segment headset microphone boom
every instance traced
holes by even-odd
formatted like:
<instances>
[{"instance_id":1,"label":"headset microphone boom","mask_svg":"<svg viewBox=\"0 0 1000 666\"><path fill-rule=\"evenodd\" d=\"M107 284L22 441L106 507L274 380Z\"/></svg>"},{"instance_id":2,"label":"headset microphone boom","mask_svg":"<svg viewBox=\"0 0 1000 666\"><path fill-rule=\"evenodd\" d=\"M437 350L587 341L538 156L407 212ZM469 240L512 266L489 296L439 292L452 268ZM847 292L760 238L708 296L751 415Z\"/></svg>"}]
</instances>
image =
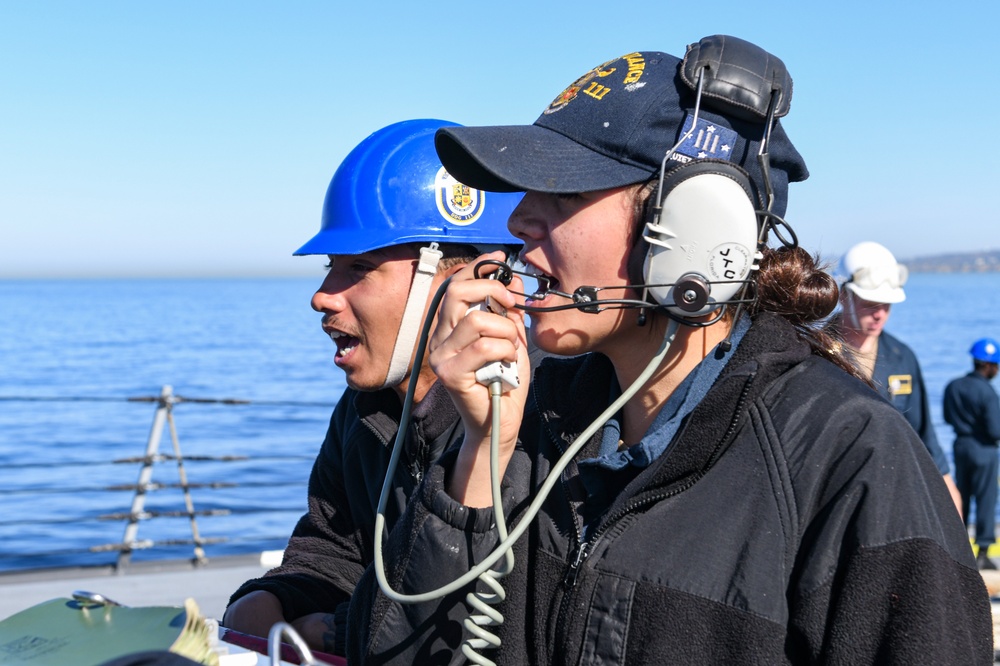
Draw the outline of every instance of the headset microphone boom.
<instances>
[{"instance_id":1,"label":"headset microphone boom","mask_svg":"<svg viewBox=\"0 0 1000 666\"><path fill-rule=\"evenodd\" d=\"M492 663L475 650L499 646L499 639L484 628L504 620L491 606L504 598L498 580L513 569L512 547L536 516L554 485L584 444L629 401L661 365L681 325L706 326L721 319L730 305L735 305L734 323L745 305L755 300L754 280L770 231L785 246L796 247L796 234L782 218L783 202L776 212L768 147L775 121L789 112L791 79L782 61L751 43L725 36L712 36L690 46L680 66L680 77L694 94L693 113L688 114L676 143L665 151L656 176L656 187L646 205L641 243L636 250L643 253L641 283L621 286L580 286L571 293L550 289L550 279L492 260L477 264L476 277L484 276L486 268L507 284L512 272L536 279L539 283L531 301L554 295L570 301L561 305L516 305L528 313L542 313L575 308L590 313L626 308L640 309L640 326L648 308L663 312L670 318L661 345L634 382L567 447L509 533L503 516L498 465L499 397L505 383L501 372L495 370L486 378L493 406L490 457L494 511L500 544L461 577L433 591L404 595L392 589L386 578L382 553L384 501L380 501L375 540L375 570L379 585L388 598L399 603L418 603L438 599L479 579L490 587L488 594L471 593L467 601L480 612L465 625L475 637L462 648L466 657L478 663ZM727 148L727 138L736 144L737 132L701 115L702 103L718 117L761 128L757 158L757 180L735 162L707 158L708 149ZM600 298L602 292L613 289L625 291L624 298ZM422 356L428 334L425 327L416 353ZM387 478L391 477L399 452L394 449ZM403 407L405 419L412 403L409 393ZM732 330L721 345L728 352ZM443 294L444 286L431 305L436 308ZM490 570L503 557L505 562L496 571ZM437 142L439 156L448 143Z\"/></svg>"}]
</instances>

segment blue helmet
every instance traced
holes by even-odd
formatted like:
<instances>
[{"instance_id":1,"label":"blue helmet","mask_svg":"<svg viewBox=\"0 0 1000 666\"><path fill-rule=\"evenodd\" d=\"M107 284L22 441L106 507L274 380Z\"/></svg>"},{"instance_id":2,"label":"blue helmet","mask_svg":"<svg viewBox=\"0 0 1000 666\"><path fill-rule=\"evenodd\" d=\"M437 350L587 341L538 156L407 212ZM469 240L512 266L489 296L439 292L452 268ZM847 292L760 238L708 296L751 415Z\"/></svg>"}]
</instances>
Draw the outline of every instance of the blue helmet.
<instances>
[{"instance_id":1,"label":"blue helmet","mask_svg":"<svg viewBox=\"0 0 1000 666\"><path fill-rule=\"evenodd\" d=\"M489 193L462 185L446 172L435 151L434 138L437 128L457 125L448 121L424 119L399 122L374 132L350 152L336 171L326 193L320 231L293 254L298 255L323 254L357 254L394 245L413 242L455 243L482 246L522 244L507 231L507 219L523 195L519 193Z\"/></svg>"},{"instance_id":2,"label":"blue helmet","mask_svg":"<svg viewBox=\"0 0 1000 666\"><path fill-rule=\"evenodd\" d=\"M996 364L1000 364L1000 343L993 339L989 338L983 338L976 341L970 349L970 353L975 360Z\"/></svg>"}]
</instances>

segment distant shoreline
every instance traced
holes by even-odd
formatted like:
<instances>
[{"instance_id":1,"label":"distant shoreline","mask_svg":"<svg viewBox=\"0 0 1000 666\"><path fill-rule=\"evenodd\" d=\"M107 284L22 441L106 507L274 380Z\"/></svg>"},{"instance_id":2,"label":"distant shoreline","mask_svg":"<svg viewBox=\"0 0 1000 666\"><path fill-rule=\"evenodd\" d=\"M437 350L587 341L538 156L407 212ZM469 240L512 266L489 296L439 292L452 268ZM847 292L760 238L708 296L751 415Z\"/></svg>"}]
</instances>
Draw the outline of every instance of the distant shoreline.
<instances>
[{"instance_id":1,"label":"distant shoreline","mask_svg":"<svg viewBox=\"0 0 1000 666\"><path fill-rule=\"evenodd\" d=\"M901 262L913 273L985 273L1000 272L1000 250L985 251L964 253L954 253L908 259Z\"/></svg>"},{"instance_id":2,"label":"distant shoreline","mask_svg":"<svg viewBox=\"0 0 1000 666\"><path fill-rule=\"evenodd\" d=\"M298 273L267 273L258 275L242 274L203 274L181 273L175 275L161 274L142 275L125 273L121 274L49 275L5 275L0 272L0 283L24 281L127 281L188 280L192 281L219 280L251 281L256 280L313 280L317 285L322 281L323 273L319 268ZM955 253L900 259L900 263L904 264L911 273L960 274L977 273L993 273L1000 272L1000 249L973 252Z\"/></svg>"}]
</instances>

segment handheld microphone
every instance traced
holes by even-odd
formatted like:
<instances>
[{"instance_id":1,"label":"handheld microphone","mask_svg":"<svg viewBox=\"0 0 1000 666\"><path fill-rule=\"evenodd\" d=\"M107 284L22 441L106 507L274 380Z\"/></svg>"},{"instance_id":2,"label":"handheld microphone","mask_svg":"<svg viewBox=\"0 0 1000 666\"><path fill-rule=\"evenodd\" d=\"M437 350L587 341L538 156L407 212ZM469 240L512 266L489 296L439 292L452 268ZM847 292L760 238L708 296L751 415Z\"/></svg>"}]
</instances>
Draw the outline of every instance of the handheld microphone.
<instances>
[{"instance_id":1,"label":"handheld microphone","mask_svg":"<svg viewBox=\"0 0 1000 666\"><path fill-rule=\"evenodd\" d=\"M504 391L519 388L518 370L516 362L500 361L495 361L485 365L476 372L476 378L479 383L488 387L494 382L501 381ZM484 261L477 265L475 271L479 278L481 267L488 265L495 265L499 268L484 279L497 280L508 286L511 281L513 271L512 267L516 259L516 254L508 253L505 262L497 262L492 260ZM485 311L506 317L506 309L499 305L491 298L487 296L486 300L472 306L467 310L466 314L475 311Z\"/></svg>"}]
</instances>

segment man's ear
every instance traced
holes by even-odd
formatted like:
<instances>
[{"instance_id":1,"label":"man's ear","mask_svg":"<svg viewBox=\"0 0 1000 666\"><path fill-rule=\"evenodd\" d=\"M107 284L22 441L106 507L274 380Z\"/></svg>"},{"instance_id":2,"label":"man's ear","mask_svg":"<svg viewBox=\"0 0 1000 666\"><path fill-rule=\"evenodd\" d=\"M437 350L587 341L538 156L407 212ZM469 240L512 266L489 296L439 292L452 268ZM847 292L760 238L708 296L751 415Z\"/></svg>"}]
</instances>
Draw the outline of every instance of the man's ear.
<instances>
[{"instance_id":1,"label":"man's ear","mask_svg":"<svg viewBox=\"0 0 1000 666\"><path fill-rule=\"evenodd\" d=\"M456 263L440 272L445 278L449 278L472 262L466 263Z\"/></svg>"}]
</instances>

